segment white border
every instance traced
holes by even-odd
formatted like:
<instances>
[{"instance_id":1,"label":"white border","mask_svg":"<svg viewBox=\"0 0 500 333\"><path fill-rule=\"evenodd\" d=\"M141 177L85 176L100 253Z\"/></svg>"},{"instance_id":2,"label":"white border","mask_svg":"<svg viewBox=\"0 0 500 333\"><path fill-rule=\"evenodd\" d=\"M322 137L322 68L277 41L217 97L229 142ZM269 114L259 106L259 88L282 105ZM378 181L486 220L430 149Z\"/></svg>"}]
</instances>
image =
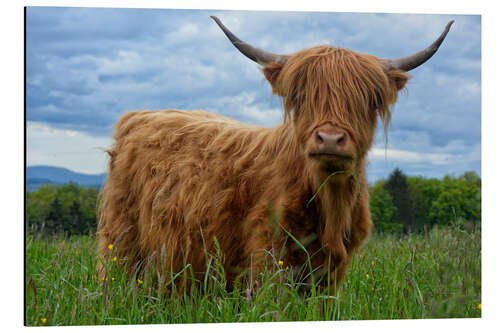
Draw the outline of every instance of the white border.
<instances>
[{"instance_id":1,"label":"white border","mask_svg":"<svg viewBox=\"0 0 500 333\"><path fill-rule=\"evenodd\" d=\"M283 329L297 331L308 329L384 332L391 331L420 332L424 330L470 331L487 330L491 327L499 327L498 305L499 293L497 280L499 223L497 214L498 198L495 194L500 187L498 172L498 120L499 107L497 90L498 66L498 15L490 1L414 1L410 3L402 1L336 1L328 2L317 0L299 1L249 1L241 2L213 0L208 2L196 1L112 1L108 0L66 1L37 1L33 0L4 4L1 11L2 42L8 44L2 48L1 72L3 76L1 94L4 107L2 111L2 147L8 151L3 154L2 174L8 185L2 187L1 206L7 208L7 214L3 216L3 229L1 233L2 255L2 297L0 314L2 327L21 329L33 329L23 327L23 236L22 232L23 216L23 178L24 156L23 134L24 52L24 25L23 6L57 6L135 8L223 9L263 10L370 12L415 13L482 14L483 75L482 94L482 127L483 227L483 276L482 293L483 319L367 321L252 324L150 325L147 330L168 330L239 331L253 331L257 329ZM130 331L145 327L134 326L92 327L97 330ZM59 330L87 330L87 327L59 328Z\"/></svg>"}]
</instances>

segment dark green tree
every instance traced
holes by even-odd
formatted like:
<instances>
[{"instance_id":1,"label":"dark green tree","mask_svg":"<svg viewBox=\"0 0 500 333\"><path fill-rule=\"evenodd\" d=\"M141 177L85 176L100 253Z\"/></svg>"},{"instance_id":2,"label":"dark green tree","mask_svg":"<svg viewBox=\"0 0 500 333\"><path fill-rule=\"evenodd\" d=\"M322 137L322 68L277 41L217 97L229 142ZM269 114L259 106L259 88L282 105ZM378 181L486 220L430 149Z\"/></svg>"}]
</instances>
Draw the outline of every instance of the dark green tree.
<instances>
[{"instance_id":1,"label":"dark green tree","mask_svg":"<svg viewBox=\"0 0 500 333\"><path fill-rule=\"evenodd\" d=\"M395 220L399 223L403 225L403 232L407 233L416 231L417 229L414 207L411 201L406 176L399 168L396 168L390 175L384 187L388 192L391 195L394 206L396 207Z\"/></svg>"},{"instance_id":2,"label":"dark green tree","mask_svg":"<svg viewBox=\"0 0 500 333\"><path fill-rule=\"evenodd\" d=\"M83 222L86 226L86 234L91 233L89 234L94 234L97 229L97 215L96 217L97 210L99 191L97 188L92 187L88 187L82 192L81 197L81 206L83 217Z\"/></svg>"},{"instance_id":3,"label":"dark green tree","mask_svg":"<svg viewBox=\"0 0 500 333\"><path fill-rule=\"evenodd\" d=\"M76 234L84 234L87 228L83 220L83 215L81 210L81 206L78 200L74 200L72 204L69 209L69 213L65 223L64 224L64 229L65 233L69 235Z\"/></svg>"},{"instance_id":4,"label":"dark green tree","mask_svg":"<svg viewBox=\"0 0 500 333\"><path fill-rule=\"evenodd\" d=\"M55 233L59 233L63 231L63 209L58 197L57 196L50 206L50 210L46 219L45 228L45 232L51 234Z\"/></svg>"}]
</instances>

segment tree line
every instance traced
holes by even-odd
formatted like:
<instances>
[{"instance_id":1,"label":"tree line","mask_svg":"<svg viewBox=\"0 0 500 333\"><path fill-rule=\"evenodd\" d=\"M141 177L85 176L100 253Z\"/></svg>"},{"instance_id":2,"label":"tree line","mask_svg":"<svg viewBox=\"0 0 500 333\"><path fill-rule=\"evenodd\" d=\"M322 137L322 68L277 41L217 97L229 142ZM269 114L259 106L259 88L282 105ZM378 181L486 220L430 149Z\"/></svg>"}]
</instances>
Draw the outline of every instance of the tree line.
<instances>
[{"instance_id":1,"label":"tree line","mask_svg":"<svg viewBox=\"0 0 500 333\"><path fill-rule=\"evenodd\" d=\"M459 223L465 225L480 226L481 216L481 179L475 172L467 172L458 177L446 176L442 179L429 179L421 177L408 177L399 169L395 169L387 179L381 180L370 186L371 201L370 206L376 232L400 234L419 232L437 225L450 225ZM97 228L97 221L96 214L99 189L92 187L85 187L72 183L60 186L46 185L35 191L27 191L26 206L28 232L47 235L63 233L67 235L84 234L94 234Z\"/></svg>"},{"instance_id":2,"label":"tree line","mask_svg":"<svg viewBox=\"0 0 500 333\"><path fill-rule=\"evenodd\" d=\"M59 234L73 235L78 234L91 234L95 233L97 226L96 212L99 189L92 187L88 187L80 186L75 183L71 183L59 186L51 185L47 185L41 186L37 191L28 191L26 194L26 211L28 232L46 235Z\"/></svg>"},{"instance_id":3,"label":"tree line","mask_svg":"<svg viewBox=\"0 0 500 333\"><path fill-rule=\"evenodd\" d=\"M371 198L370 206L375 229L379 232L404 234L423 231L436 225L460 225L464 227L480 227L481 217L481 178L474 172L466 172L459 177L451 176L446 176L441 180L432 178L414 177L407 176L399 169L395 169L386 180L380 180L370 188Z\"/></svg>"}]
</instances>

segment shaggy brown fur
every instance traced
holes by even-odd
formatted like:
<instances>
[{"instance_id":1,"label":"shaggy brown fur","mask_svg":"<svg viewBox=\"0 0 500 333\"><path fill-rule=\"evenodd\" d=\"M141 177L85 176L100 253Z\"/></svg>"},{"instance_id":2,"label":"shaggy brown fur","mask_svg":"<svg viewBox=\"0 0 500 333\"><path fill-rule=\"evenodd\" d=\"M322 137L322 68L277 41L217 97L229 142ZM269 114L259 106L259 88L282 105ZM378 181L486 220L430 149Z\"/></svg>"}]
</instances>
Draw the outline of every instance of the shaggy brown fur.
<instances>
[{"instance_id":1,"label":"shaggy brown fur","mask_svg":"<svg viewBox=\"0 0 500 333\"><path fill-rule=\"evenodd\" d=\"M192 264L197 277L202 277L206 267L206 251L213 252L215 238L224 256L224 264L230 282L241 271L250 268L252 272L261 268L264 250L273 251L286 266L299 267L306 261L306 255L287 235L283 228L301 242L312 256L313 267L326 274L325 282L332 278L338 284L345 274L353 254L370 234L372 229L365 169L365 158L374 138L378 114L387 129L391 116L390 107L396 100L398 91L405 86L408 75L401 71L384 72L378 58L330 46L320 46L293 54L285 65L274 63L266 66L263 70L275 93L282 97L286 117L283 124L275 128L252 126L231 119L201 111L149 111L128 113L116 124L115 143L110 152L109 177L102 194L98 235L100 252L104 258L108 252L107 244L114 244L118 257L129 257L134 263L146 260L154 252L165 248L167 266L178 272L188 263ZM335 126L347 132L353 143L353 158L348 160L323 161L311 157L311 135L322 126ZM332 172L340 172L331 178L309 205L309 201ZM281 227L271 222L270 207L274 209Z\"/></svg>"}]
</instances>

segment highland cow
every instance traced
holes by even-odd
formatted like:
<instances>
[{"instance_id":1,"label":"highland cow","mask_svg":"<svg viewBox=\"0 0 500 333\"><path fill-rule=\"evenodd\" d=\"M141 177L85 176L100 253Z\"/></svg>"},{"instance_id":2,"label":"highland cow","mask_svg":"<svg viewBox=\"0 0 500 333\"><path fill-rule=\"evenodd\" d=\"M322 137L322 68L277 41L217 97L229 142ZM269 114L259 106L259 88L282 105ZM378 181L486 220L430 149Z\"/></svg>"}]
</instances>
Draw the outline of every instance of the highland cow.
<instances>
[{"instance_id":1,"label":"highland cow","mask_svg":"<svg viewBox=\"0 0 500 333\"><path fill-rule=\"evenodd\" d=\"M241 272L257 273L267 265L265 258L268 254L291 269L303 266L308 259L319 280L338 286L347 271L355 250L360 248L372 231L366 175L366 156L373 142L379 116L386 131L391 118L391 107L409 78L407 72L426 62L437 51L454 21L449 22L441 36L428 48L411 56L391 60L331 46L318 46L289 55L278 55L258 49L238 39L216 17L212 17L237 49L261 66L274 94L281 96L285 116L282 124L272 129L248 125L232 119L201 111L182 111L176 110L131 112L122 117L116 126L115 143L109 151L109 176L101 196L98 234L100 255L105 258L111 243L118 258L127 257L131 267L162 251L166 267L178 273L189 263L196 278L201 279L207 267L207 253L213 253L217 246L223 256L223 263L229 283Z\"/></svg>"}]
</instances>

